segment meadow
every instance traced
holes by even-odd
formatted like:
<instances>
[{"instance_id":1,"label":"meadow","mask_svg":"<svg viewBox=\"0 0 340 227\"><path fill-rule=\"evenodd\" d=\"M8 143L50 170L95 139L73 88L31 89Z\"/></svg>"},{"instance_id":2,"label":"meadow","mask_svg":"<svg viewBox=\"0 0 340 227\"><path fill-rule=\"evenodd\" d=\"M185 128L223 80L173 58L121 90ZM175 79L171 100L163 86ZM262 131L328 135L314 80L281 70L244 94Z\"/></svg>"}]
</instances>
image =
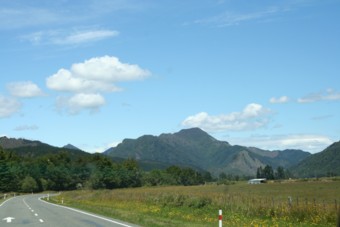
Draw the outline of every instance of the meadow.
<instances>
[{"instance_id":1,"label":"meadow","mask_svg":"<svg viewBox=\"0 0 340 227\"><path fill-rule=\"evenodd\" d=\"M340 203L340 182L338 178L317 180L269 182L265 184L251 185L244 181L240 182L231 182L227 185L218 185L214 184L198 186L180 186L152 187L106 190L82 190L63 192L60 196L51 198L54 202L59 203L63 200L64 205L74 207L148 227L171 226L182 226L186 227L193 226L218 226L218 210L223 209L223 226L337 226Z\"/></svg>"}]
</instances>

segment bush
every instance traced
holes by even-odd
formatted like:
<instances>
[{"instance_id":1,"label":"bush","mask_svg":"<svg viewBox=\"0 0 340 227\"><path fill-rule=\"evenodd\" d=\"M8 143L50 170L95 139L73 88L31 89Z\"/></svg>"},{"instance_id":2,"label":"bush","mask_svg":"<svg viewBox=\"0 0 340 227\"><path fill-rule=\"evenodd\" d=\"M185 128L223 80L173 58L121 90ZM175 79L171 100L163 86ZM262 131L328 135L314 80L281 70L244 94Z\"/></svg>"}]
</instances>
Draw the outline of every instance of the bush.
<instances>
[{"instance_id":1,"label":"bush","mask_svg":"<svg viewBox=\"0 0 340 227\"><path fill-rule=\"evenodd\" d=\"M38 185L35 179L30 176L26 176L22 182L21 189L24 192L34 192L38 190Z\"/></svg>"}]
</instances>

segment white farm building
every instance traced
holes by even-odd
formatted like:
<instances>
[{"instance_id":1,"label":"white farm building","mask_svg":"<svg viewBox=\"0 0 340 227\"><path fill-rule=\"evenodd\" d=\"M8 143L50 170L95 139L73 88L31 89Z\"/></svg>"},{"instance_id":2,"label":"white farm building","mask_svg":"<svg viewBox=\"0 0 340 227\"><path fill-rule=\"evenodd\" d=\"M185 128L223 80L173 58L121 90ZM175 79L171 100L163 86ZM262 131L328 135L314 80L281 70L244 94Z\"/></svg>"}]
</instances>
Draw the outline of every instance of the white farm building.
<instances>
[{"instance_id":1,"label":"white farm building","mask_svg":"<svg viewBox=\"0 0 340 227\"><path fill-rule=\"evenodd\" d=\"M266 181L266 178L255 178L257 179L252 179L248 180L248 184L257 184L266 183L267 179Z\"/></svg>"}]
</instances>

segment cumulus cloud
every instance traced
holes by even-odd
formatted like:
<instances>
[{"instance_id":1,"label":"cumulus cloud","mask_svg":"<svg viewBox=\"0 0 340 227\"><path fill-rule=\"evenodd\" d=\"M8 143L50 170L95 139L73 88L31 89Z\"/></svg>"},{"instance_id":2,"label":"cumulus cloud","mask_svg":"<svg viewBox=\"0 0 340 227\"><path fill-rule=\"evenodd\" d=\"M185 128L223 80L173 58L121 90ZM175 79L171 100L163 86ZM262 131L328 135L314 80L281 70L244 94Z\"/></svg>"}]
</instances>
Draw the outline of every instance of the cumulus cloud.
<instances>
[{"instance_id":1,"label":"cumulus cloud","mask_svg":"<svg viewBox=\"0 0 340 227\"><path fill-rule=\"evenodd\" d=\"M141 80L149 76L150 72L134 64L122 63L118 58L111 56L100 57L92 58L81 63L73 64L70 69L61 69L56 73L50 76L46 80L46 85L49 89L62 92L71 92L76 94L71 97L59 97L57 101L57 107L62 109L66 108L69 112L74 114L84 109L97 110L105 104L105 100L101 93L104 92L113 92L122 91L123 89L115 85L117 82Z\"/></svg>"},{"instance_id":2,"label":"cumulus cloud","mask_svg":"<svg viewBox=\"0 0 340 227\"><path fill-rule=\"evenodd\" d=\"M70 70L65 69L61 69L55 74L47 78L46 83L47 87L53 90L62 91L81 92L85 92L89 90L96 91L112 92L122 90L112 83L123 81L141 80L150 75L150 72L141 68L137 65L133 65L120 62L119 58L108 56L102 56L104 57L92 58L82 63L77 63L72 65Z\"/></svg>"},{"instance_id":3,"label":"cumulus cloud","mask_svg":"<svg viewBox=\"0 0 340 227\"><path fill-rule=\"evenodd\" d=\"M321 151L334 142L328 137L323 135L307 134L292 134L288 135L270 135L272 136L264 135L254 135L249 137L243 138L228 138L228 141L233 144L238 144L246 146L257 147L262 149L271 150L297 149L299 149L313 153L319 152Z\"/></svg>"},{"instance_id":4,"label":"cumulus cloud","mask_svg":"<svg viewBox=\"0 0 340 227\"><path fill-rule=\"evenodd\" d=\"M272 103L274 104L281 103L287 103L289 100L290 99L286 96L282 96L278 98L274 97L273 97L269 100L271 104Z\"/></svg>"},{"instance_id":5,"label":"cumulus cloud","mask_svg":"<svg viewBox=\"0 0 340 227\"><path fill-rule=\"evenodd\" d=\"M150 74L147 70L143 70L137 65L128 64L120 62L120 61L117 57L103 56L105 57L94 58L87 60L83 63L79 63L72 65L71 69L74 75L91 80L99 80L107 82L112 82L127 81L144 79L146 77Z\"/></svg>"},{"instance_id":6,"label":"cumulus cloud","mask_svg":"<svg viewBox=\"0 0 340 227\"><path fill-rule=\"evenodd\" d=\"M90 91L97 92L95 91L108 92L114 92L122 90L116 86L112 84L106 83L104 81L98 80L89 80L78 76L73 74L71 71L64 69L60 69L57 73L47 78L46 83L48 88L58 91L77 92Z\"/></svg>"},{"instance_id":7,"label":"cumulus cloud","mask_svg":"<svg viewBox=\"0 0 340 227\"><path fill-rule=\"evenodd\" d=\"M199 127L205 130L210 132L225 131L237 131L252 130L266 126L268 124L269 120L268 116L270 112L270 110L263 107L262 105L254 103L250 103L240 112L234 112L227 114L216 115L214 116L209 114L205 112L201 112L195 115L187 117L182 123L183 126L188 127Z\"/></svg>"},{"instance_id":8,"label":"cumulus cloud","mask_svg":"<svg viewBox=\"0 0 340 227\"><path fill-rule=\"evenodd\" d=\"M10 117L10 116L19 111L21 107L21 103L17 101L17 100L13 98L7 97L0 95L0 118Z\"/></svg>"},{"instance_id":9,"label":"cumulus cloud","mask_svg":"<svg viewBox=\"0 0 340 227\"><path fill-rule=\"evenodd\" d=\"M328 89L324 92L313 93L298 99L298 102L301 103L310 103L320 101L327 101L325 100L332 101L336 101L340 100L340 92L338 92L332 89Z\"/></svg>"},{"instance_id":10,"label":"cumulus cloud","mask_svg":"<svg viewBox=\"0 0 340 227\"><path fill-rule=\"evenodd\" d=\"M105 100L103 96L97 93L96 94L84 93L79 93L69 97L58 97L57 100L57 107L60 109L66 109L72 114L76 114L85 109L87 109L91 111L91 112L95 112L99 110L99 108L105 104Z\"/></svg>"},{"instance_id":11,"label":"cumulus cloud","mask_svg":"<svg viewBox=\"0 0 340 227\"><path fill-rule=\"evenodd\" d=\"M24 82L15 82L7 84L7 88L11 95L22 98L30 98L39 96L43 96L44 94L40 88L37 85L30 81L26 81Z\"/></svg>"}]
</instances>

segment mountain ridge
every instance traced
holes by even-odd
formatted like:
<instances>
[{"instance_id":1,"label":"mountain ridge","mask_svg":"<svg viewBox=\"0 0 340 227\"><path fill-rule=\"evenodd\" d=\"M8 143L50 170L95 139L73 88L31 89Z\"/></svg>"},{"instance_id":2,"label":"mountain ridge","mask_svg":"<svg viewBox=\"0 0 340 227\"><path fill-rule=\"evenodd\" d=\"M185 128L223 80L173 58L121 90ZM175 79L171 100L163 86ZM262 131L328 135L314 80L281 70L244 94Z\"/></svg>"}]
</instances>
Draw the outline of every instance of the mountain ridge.
<instances>
[{"instance_id":1,"label":"mountain ridge","mask_svg":"<svg viewBox=\"0 0 340 227\"><path fill-rule=\"evenodd\" d=\"M256 174L256 169L261 166L263 167L268 164L275 168L279 166L287 167L298 164L297 162L311 154L307 152L299 150L274 151L274 152L252 147L250 148L238 145L231 145L225 141L219 141L200 128L182 129L175 133L164 133L158 136L145 135L135 139L126 139L116 146L105 151L104 154L112 157L127 158L133 158L139 160L158 161L163 163L167 163L175 165L189 165L209 171L216 175L222 172L241 175L252 175ZM293 158L294 154L302 158L297 159Z\"/></svg>"},{"instance_id":2,"label":"mountain ridge","mask_svg":"<svg viewBox=\"0 0 340 227\"><path fill-rule=\"evenodd\" d=\"M72 156L84 155L88 155L90 154L86 152L79 149L75 149L76 147L71 148L69 147L57 147L41 142L37 140L31 140L19 138L19 139L14 138L10 138L3 136L5 137L0 137L0 147L8 151L14 152L16 154L22 157L38 157L43 156L49 154L53 154L67 151Z\"/></svg>"},{"instance_id":3,"label":"mountain ridge","mask_svg":"<svg viewBox=\"0 0 340 227\"><path fill-rule=\"evenodd\" d=\"M340 175L340 141L339 141L332 144L319 153L316 153L298 163L296 166L292 167L292 171L294 171L298 176L303 177L312 177L329 176L333 176Z\"/></svg>"},{"instance_id":4,"label":"mountain ridge","mask_svg":"<svg viewBox=\"0 0 340 227\"><path fill-rule=\"evenodd\" d=\"M120 162L128 158L135 158L144 170L149 170L160 168L164 168L174 165L209 171L216 175L222 173L252 176L255 174L257 167L269 165L274 168L281 166L290 170L297 177L304 177L327 176L340 175L340 141L334 143L322 151L314 154L300 150L291 149L270 151L261 149L254 147L248 147L237 145L231 145L225 141L219 141L204 131L198 128L182 129L175 133L163 133L158 136L148 135L144 135L135 139L125 139L117 146L107 150L102 153L109 156L115 161ZM77 157L91 154L81 150L69 143L63 147L57 147L35 140L9 138L4 136L0 138L0 147L23 157L37 157L45 155L63 152L67 152L73 157Z\"/></svg>"},{"instance_id":5,"label":"mountain ridge","mask_svg":"<svg viewBox=\"0 0 340 227\"><path fill-rule=\"evenodd\" d=\"M7 136L2 136L4 137L0 137L0 146L5 149L9 149L21 147L33 147L41 145L48 145L37 140L31 140L20 138L19 139L6 137Z\"/></svg>"}]
</instances>

